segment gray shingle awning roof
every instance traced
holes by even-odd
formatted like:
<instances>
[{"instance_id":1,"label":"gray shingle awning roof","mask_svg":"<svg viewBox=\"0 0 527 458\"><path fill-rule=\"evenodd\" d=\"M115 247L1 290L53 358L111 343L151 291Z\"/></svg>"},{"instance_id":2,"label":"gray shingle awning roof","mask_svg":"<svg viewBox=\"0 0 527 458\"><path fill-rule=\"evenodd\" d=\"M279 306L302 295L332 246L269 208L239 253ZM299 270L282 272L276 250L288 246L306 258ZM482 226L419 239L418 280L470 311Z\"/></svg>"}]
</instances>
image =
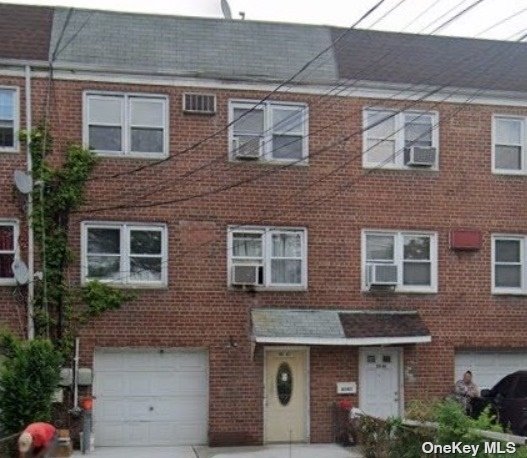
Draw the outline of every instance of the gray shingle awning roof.
<instances>
[{"instance_id":1,"label":"gray shingle awning roof","mask_svg":"<svg viewBox=\"0 0 527 458\"><path fill-rule=\"evenodd\" d=\"M291 309L253 309L251 315L254 342L262 343L313 345L368 345L425 343L431 341L430 332L416 311L380 311L358 310L345 311L337 310Z\"/></svg>"}]
</instances>

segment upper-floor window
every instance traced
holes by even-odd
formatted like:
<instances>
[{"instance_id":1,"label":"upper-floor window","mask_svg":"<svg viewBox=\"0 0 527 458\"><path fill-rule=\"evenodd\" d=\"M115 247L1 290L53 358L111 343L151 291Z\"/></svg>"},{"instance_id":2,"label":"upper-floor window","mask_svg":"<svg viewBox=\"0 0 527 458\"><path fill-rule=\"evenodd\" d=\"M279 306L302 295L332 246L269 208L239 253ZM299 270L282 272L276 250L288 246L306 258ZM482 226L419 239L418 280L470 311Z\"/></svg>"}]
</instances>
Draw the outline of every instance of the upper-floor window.
<instances>
[{"instance_id":1,"label":"upper-floor window","mask_svg":"<svg viewBox=\"0 0 527 458\"><path fill-rule=\"evenodd\" d=\"M511 235L493 235L492 263L492 287L493 293L501 294L527 294L527 272L525 263L526 255L526 244L527 236Z\"/></svg>"},{"instance_id":2,"label":"upper-floor window","mask_svg":"<svg viewBox=\"0 0 527 458\"><path fill-rule=\"evenodd\" d=\"M5 152L12 152L17 150L18 148L17 134L19 121L18 106L18 90L15 88L8 88L0 87L0 151Z\"/></svg>"},{"instance_id":3,"label":"upper-floor window","mask_svg":"<svg viewBox=\"0 0 527 458\"><path fill-rule=\"evenodd\" d=\"M82 265L83 281L96 280L126 285L155 286L165 286L167 281L167 251L166 226L161 224L109 223L87 222L83 224L83 238Z\"/></svg>"},{"instance_id":4,"label":"upper-floor window","mask_svg":"<svg viewBox=\"0 0 527 458\"><path fill-rule=\"evenodd\" d=\"M85 144L99 154L152 158L164 157L168 155L168 105L166 97L142 94L85 93L85 117L84 134Z\"/></svg>"},{"instance_id":5,"label":"upper-floor window","mask_svg":"<svg viewBox=\"0 0 527 458\"><path fill-rule=\"evenodd\" d=\"M0 284L14 284L14 277L12 269L12 264L17 255L18 247L18 238L19 230L17 222L7 221L0 221Z\"/></svg>"},{"instance_id":6,"label":"upper-floor window","mask_svg":"<svg viewBox=\"0 0 527 458\"><path fill-rule=\"evenodd\" d=\"M363 290L368 290L376 286L394 286L395 291L432 293L437 292L437 235L433 233L408 231L385 231L369 230L363 232L363 247L362 251L363 267Z\"/></svg>"},{"instance_id":7,"label":"upper-floor window","mask_svg":"<svg viewBox=\"0 0 527 458\"><path fill-rule=\"evenodd\" d=\"M229 285L241 285L269 288L305 288L307 284L307 252L306 229L272 228L229 228L228 259Z\"/></svg>"},{"instance_id":8,"label":"upper-floor window","mask_svg":"<svg viewBox=\"0 0 527 458\"><path fill-rule=\"evenodd\" d=\"M270 162L294 162L303 163L307 162L308 152L308 110L305 104L277 102L264 102L255 107L258 102L244 101L230 101L229 108L229 122L232 123L229 130L230 144L230 158L236 160L256 160Z\"/></svg>"},{"instance_id":9,"label":"upper-floor window","mask_svg":"<svg viewBox=\"0 0 527 458\"><path fill-rule=\"evenodd\" d=\"M494 122L493 169L494 173L515 174L527 174L527 139L525 125L527 119L523 117L505 116L494 116Z\"/></svg>"},{"instance_id":10,"label":"upper-floor window","mask_svg":"<svg viewBox=\"0 0 527 458\"><path fill-rule=\"evenodd\" d=\"M363 166L369 168L380 168L403 169L416 168L437 169L438 159L438 144L437 113L433 112L412 111L398 112L394 110L385 109L367 108L364 112L363 157Z\"/></svg>"}]
</instances>

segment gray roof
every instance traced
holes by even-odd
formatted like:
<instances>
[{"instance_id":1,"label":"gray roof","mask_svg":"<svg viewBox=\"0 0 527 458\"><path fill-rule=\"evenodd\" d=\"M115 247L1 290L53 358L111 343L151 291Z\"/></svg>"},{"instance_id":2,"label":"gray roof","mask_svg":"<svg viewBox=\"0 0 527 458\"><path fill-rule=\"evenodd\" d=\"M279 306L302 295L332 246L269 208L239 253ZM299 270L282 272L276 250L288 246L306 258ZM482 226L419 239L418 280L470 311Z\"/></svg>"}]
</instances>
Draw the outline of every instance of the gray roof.
<instances>
[{"instance_id":1,"label":"gray roof","mask_svg":"<svg viewBox=\"0 0 527 458\"><path fill-rule=\"evenodd\" d=\"M43 56L55 54L55 62L62 67L84 67L101 71L117 71L152 75L156 74L277 83L288 79L321 51L326 48L345 32L344 36L296 79L294 84L334 84L359 79L367 82L426 85L527 92L527 44L500 41L361 30L354 30L325 26L144 14L78 9L7 6L3 5L1 22L9 25L24 22L23 37L6 31L5 44L0 51L0 57L47 60Z\"/></svg>"},{"instance_id":2,"label":"gray roof","mask_svg":"<svg viewBox=\"0 0 527 458\"><path fill-rule=\"evenodd\" d=\"M345 338L344 331L341 325L338 314L333 311L327 310L308 310L272 309L252 309L252 315L253 335L256 337L301 337L324 338Z\"/></svg>"},{"instance_id":3,"label":"gray roof","mask_svg":"<svg viewBox=\"0 0 527 458\"><path fill-rule=\"evenodd\" d=\"M283 80L290 77L293 69L298 69L317 53L331 44L331 36L327 27L189 17L181 17L81 10L74 10L62 39L62 44L67 43L82 26L86 24L71 42L57 57L58 63L78 63L117 67L144 71L173 73L196 76L243 80ZM334 60L331 54L310 69L309 81L334 82L338 77ZM68 9L56 9L50 49L54 49L63 29L68 13Z\"/></svg>"}]
</instances>

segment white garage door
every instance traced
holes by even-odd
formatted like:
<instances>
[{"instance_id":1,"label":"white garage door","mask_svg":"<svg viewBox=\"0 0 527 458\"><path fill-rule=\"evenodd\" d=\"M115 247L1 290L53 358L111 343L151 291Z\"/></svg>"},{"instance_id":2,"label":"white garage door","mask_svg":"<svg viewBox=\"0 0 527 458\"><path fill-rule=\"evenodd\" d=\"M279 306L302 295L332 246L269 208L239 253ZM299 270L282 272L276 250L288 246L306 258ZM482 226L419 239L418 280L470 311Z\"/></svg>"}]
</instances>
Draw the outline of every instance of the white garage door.
<instances>
[{"instance_id":1,"label":"white garage door","mask_svg":"<svg viewBox=\"0 0 527 458\"><path fill-rule=\"evenodd\" d=\"M474 381L480 389L491 388L503 377L513 372L520 370L527 370L527 351L522 352L478 351L464 351L456 353L455 368L455 380L459 380L466 370L471 370L474 377Z\"/></svg>"},{"instance_id":2,"label":"white garage door","mask_svg":"<svg viewBox=\"0 0 527 458\"><path fill-rule=\"evenodd\" d=\"M100 446L157 446L203 444L207 444L208 414L208 354L203 351L169 350L117 350L104 349L96 351L94 359L94 393L96 397L94 408L94 431L96 444Z\"/></svg>"}]
</instances>

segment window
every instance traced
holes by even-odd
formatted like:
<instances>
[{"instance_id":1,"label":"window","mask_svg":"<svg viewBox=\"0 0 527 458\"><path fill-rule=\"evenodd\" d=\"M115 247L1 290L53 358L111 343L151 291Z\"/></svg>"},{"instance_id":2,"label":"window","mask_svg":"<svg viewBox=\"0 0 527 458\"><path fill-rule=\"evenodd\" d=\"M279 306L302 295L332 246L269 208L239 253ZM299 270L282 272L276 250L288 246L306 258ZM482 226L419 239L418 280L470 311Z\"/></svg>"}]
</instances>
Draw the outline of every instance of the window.
<instances>
[{"instance_id":1,"label":"window","mask_svg":"<svg viewBox=\"0 0 527 458\"><path fill-rule=\"evenodd\" d=\"M527 118L499 116L494 116L494 141L493 170L495 173L516 174L522 174L527 173L526 142L525 123Z\"/></svg>"},{"instance_id":2,"label":"window","mask_svg":"<svg viewBox=\"0 0 527 458\"><path fill-rule=\"evenodd\" d=\"M305 288L307 284L306 239L306 231L302 229L256 228L229 229L229 284L235 284L233 270L234 266L254 266L257 270L257 286L273 288L288 287Z\"/></svg>"},{"instance_id":3,"label":"window","mask_svg":"<svg viewBox=\"0 0 527 458\"><path fill-rule=\"evenodd\" d=\"M363 236L363 289L367 291L366 278L366 269L372 265L393 265L397 267L397 282L396 291L407 292L421 292L428 293L437 292L437 235L432 233L377 231L364 231Z\"/></svg>"},{"instance_id":4,"label":"window","mask_svg":"<svg viewBox=\"0 0 527 458\"><path fill-rule=\"evenodd\" d=\"M10 222L0 221L0 284L15 284L14 277L12 270L12 264L17 255L18 247L18 235L19 233L18 224L14 222Z\"/></svg>"},{"instance_id":5,"label":"window","mask_svg":"<svg viewBox=\"0 0 527 458\"><path fill-rule=\"evenodd\" d=\"M7 152L15 152L18 148L17 134L18 130L18 89L0 87L0 151Z\"/></svg>"},{"instance_id":6,"label":"window","mask_svg":"<svg viewBox=\"0 0 527 458\"><path fill-rule=\"evenodd\" d=\"M83 223L83 280L97 280L122 284L135 285L133 284L159 286L165 285L167 280L167 255L166 228L162 225L154 225L99 223Z\"/></svg>"},{"instance_id":7,"label":"window","mask_svg":"<svg viewBox=\"0 0 527 458\"><path fill-rule=\"evenodd\" d=\"M307 161L308 151L308 110L306 104L290 104L278 102L266 102L255 107L256 102L230 101L230 120L232 124L230 130L230 145L231 159L253 159L263 161L275 161L282 162Z\"/></svg>"},{"instance_id":8,"label":"window","mask_svg":"<svg viewBox=\"0 0 527 458\"><path fill-rule=\"evenodd\" d=\"M87 93L86 101L85 143L96 152L109 155L121 155L150 158L163 157L168 155L168 129L167 98L163 96L153 96L129 94L119 94Z\"/></svg>"},{"instance_id":9,"label":"window","mask_svg":"<svg viewBox=\"0 0 527 458\"><path fill-rule=\"evenodd\" d=\"M493 248L492 252L493 264L492 277L493 293L516 294L527 294L527 283L525 263L525 258L526 236L506 236L495 235L493 238Z\"/></svg>"},{"instance_id":10,"label":"window","mask_svg":"<svg viewBox=\"0 0 527 458\"><path fill-rule=\"evenodd\" d=\"M432 147L438 148L438 117L436 113L416 111L398 112L391 110L369 108L364 111L363 162L364 167L379 167L397 169L411 168L405 164L405 152L412 146L427 148ZM432 169L437 169L437 154L436 162Z\"/></svg>"}]
</instances>

